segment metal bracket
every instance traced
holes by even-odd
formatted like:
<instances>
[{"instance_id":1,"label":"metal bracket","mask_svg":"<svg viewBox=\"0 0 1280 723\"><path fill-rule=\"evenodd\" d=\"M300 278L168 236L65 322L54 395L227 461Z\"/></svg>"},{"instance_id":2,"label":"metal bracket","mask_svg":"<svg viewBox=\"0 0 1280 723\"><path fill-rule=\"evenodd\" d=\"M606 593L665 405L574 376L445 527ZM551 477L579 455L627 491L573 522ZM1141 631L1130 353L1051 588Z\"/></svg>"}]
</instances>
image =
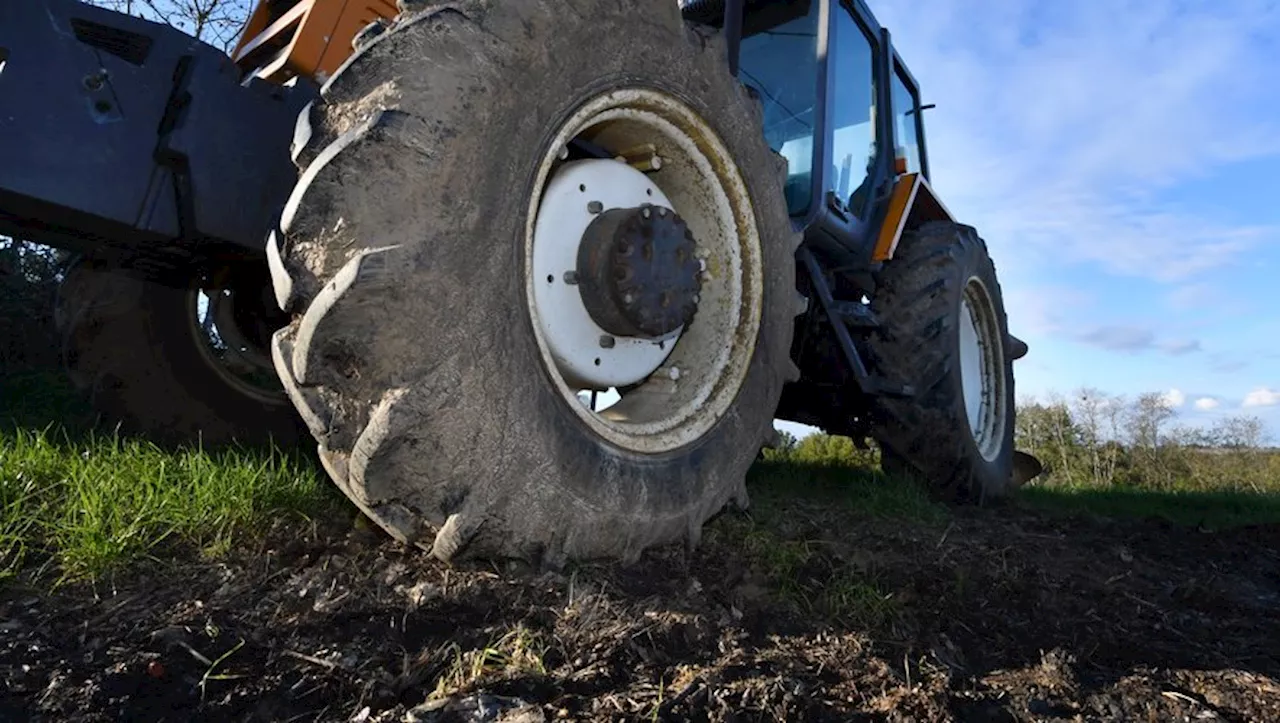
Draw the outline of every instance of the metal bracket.
<instances>
[{"instance_id":1,"label":"metal bracket","mask_svg":"<svg viewBox=\"0 0 1280 723\"><path fill-rule=\"evenodd\" d=\"M870 373L858 352L849 330L850 325L865 328L879 327L879 322L872 313L861 304L834 299L821 265L810 249L803 248L796 254L808 273L814 290L825 314L830 321L840 347L862 393L886 396L914 397L914 389L908 385L896 385Z\"/></svg>"}]
</instances>

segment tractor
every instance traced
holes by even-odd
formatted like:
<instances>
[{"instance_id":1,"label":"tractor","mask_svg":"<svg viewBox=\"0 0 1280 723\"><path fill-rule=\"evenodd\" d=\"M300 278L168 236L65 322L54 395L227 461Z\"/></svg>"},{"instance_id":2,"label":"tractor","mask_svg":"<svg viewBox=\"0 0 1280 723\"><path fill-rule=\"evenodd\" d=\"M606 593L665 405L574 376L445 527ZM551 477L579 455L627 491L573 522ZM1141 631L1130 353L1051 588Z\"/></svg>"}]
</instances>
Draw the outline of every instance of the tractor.
<instances>
[{"instance_id":1,"label":"tractor","mask_svg":"<svg viewBox=\"0 0 1280 723\"><path fill-rule=\"evenodd\" d=\"M632 3L597 0L260 0L230 54L171 28L70 0L33 0L0 7L0 233L64 248L76 258L63 279L56 312L70 378L120 427L161 438L312 444L334 485L387 533L447 561L472 556L521 558L553 565L584 558L635 559L651 545L698 542L704 523L729 503L747 505L746 471L776 436L775 419L791 420L878 445L886 472L919 480L943 500L980 503L1000 498L1041 471L1036 459L1015 450L1014 364L1028 346L1010 334L995 268L980 234L955 218L932 188L919 85L863 0L696 0Z\"/></svg>"}]
</instances>

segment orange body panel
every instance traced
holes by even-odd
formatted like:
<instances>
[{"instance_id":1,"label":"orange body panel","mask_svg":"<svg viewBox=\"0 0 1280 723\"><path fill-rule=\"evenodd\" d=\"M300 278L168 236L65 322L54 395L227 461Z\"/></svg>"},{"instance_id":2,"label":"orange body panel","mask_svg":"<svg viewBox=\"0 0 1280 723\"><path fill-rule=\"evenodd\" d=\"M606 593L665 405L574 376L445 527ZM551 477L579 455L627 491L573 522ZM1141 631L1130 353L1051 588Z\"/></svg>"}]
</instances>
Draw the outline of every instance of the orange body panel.
<instances>
[{"instance_id":1,"label":"orange body panel","mask_svg":"<svg viewBox=\"0 0 1280 723\"><path fill-rule=\"evenodd\" d=\"M946 220L953 221L954 217L933 191L930 185L920 173L910 173L899 176L895 184L885 216L878 235L872 258L876 262L884 262L892 259L904 231L910 222L912 227L928 221Z\"/></svg>"},{"instance_id":2,"label":"orange body panel","mask_svg":"<svg viewBox=\"0 0 1280 723\"><path fill-rule=\"evenodd\" d=\"M232 54L232 58L243 71L280 84L296 76L308 77L323 83L352 55L352 40L362 29L379 18L389 20L397 16L399 12L395 0L260 0L248 21L239 43Z\"/></svg>"},{"instance_id":3,"label":"orange body panel","mask_svg":"<svg viewBox=\"0 0 1280 723\"><path fill-rule=\"evenodd\" d=\"M919 174L914 173L899 176L895 184L873 254L873 261L879 262L891 259L895 250L913 201L918 189Z\"/></svg>"}]
</instances>

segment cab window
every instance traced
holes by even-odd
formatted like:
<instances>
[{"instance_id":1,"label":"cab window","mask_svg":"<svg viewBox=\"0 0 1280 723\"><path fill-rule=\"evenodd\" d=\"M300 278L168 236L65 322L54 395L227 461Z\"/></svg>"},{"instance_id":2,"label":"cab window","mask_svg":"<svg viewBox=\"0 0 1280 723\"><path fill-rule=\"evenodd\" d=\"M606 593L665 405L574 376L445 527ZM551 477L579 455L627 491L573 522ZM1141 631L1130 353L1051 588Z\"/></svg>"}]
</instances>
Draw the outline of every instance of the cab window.
<instances>
[{"instance_id":1,"label":"cab window","mask_svg":"<svg viewBox=\"0 0 1280 723\"><path fill-rule=\"evenodd\" d=\"M772 148L787 159L789 166L785 192L790 214L804 215L811 205L814 139L816 121L818 64L817 45L820 2L798 2L769 8L753 15L755 27L745 27L740 52L740 79L759 95L763 108L765 138Z\"/></svg>"},{"instance_id":2,"label":"cab window","mask_svg":"<svg viewBox=\"0 0 1280 723\"><path fill-rule=\"evenodd\" d=\"M833 96L828 101L832 103L831 178L828 190L848 205L850 212L865 219L870 192L870 184L876 155L875 108L874 46L870 36L847 7L841 4L832 6L837 15L833 40L831 69L834 76Z\"/></svg>"},{"instance_id":3,"label":"cab window","mask_svg":"<svg viewBox=\"0 0 1280 723\"><path fill-rule=\"evenodd\" d=\"M913 173L921 171L922 167L919 140L919 111L918 94L907 83L900 68L895 68L891 92L894 109L896 142L899 154L904 155L907 161L907 171Z\"/></svg>"}]
</instances>

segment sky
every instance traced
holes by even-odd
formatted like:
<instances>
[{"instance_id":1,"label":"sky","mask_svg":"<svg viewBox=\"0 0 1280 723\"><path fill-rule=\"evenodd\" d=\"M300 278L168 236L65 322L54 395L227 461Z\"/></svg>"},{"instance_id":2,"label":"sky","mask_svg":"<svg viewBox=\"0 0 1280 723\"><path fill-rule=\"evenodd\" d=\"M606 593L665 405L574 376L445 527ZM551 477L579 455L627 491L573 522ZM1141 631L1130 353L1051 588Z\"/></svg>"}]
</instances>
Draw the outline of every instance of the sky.
<instances>
[{"instance_id":1,"label":"sky","mask_svg":"<svg viewBox=\"0 0 1280 723\"><path fill-rule=\"evenodd\" d=\"M1014 364L1020 399L1091 387L1113 394L1164 393L1183 425L1206 426L1227 415L1254 414L1268 425L1272 443L1280 442L1280 0L1082 0L1074 3L1033 0L866 0L921 86L922 102L938 104L924 115L934 188L959 220L974 225L987 241L999 275L1012 332L1030 344L1030 354Z\"/></svg>"}]
</instances>

